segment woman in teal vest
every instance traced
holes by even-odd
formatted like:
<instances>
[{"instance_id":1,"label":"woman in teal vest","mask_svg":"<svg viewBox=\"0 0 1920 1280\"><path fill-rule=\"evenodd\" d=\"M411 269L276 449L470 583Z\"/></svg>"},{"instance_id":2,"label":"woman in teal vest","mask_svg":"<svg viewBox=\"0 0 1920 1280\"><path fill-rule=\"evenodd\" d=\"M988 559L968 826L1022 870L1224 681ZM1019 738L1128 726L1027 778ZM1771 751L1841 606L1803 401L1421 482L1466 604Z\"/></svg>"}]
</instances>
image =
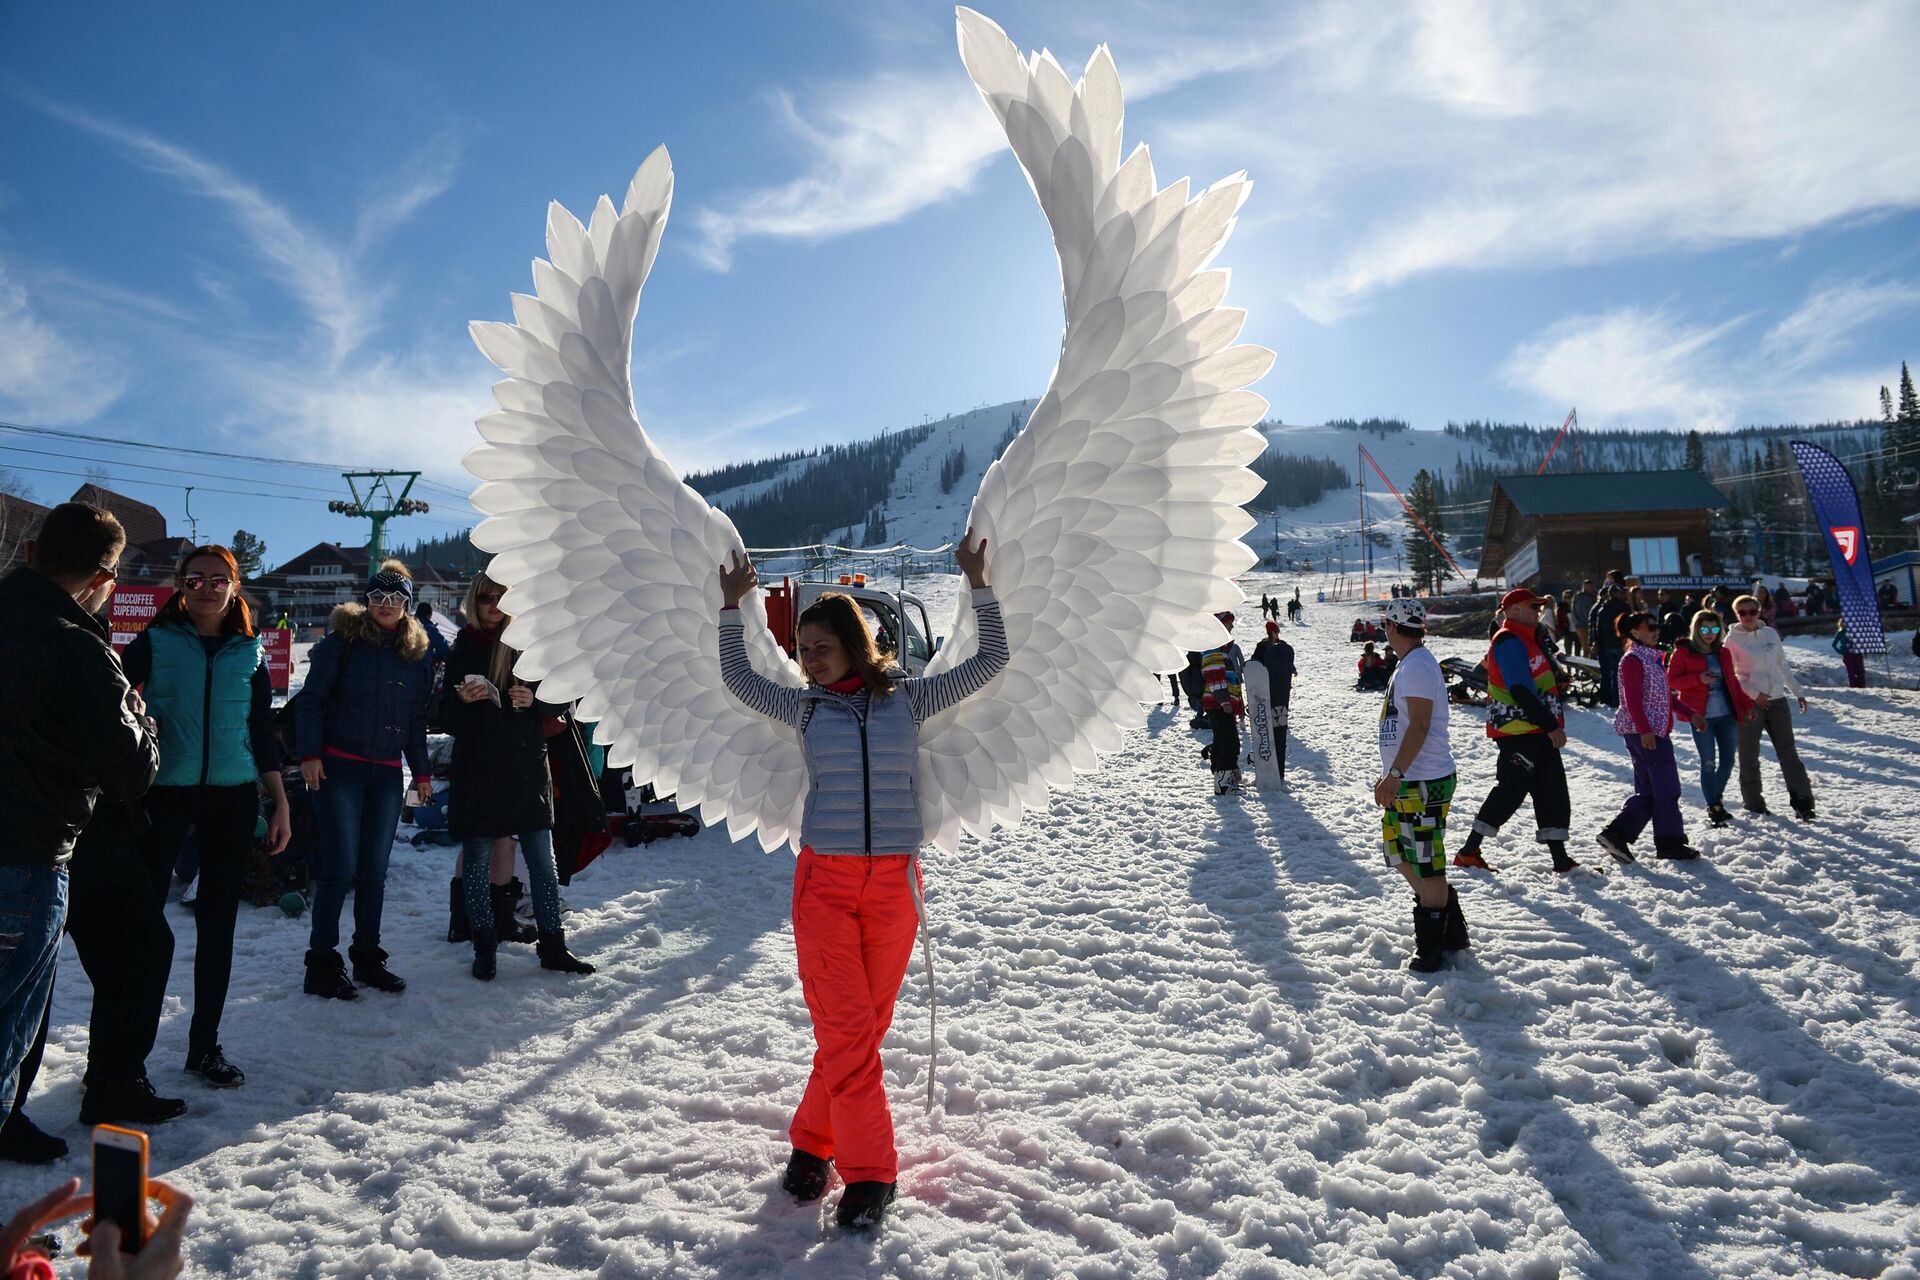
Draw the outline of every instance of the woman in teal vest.
<instances>
[{"instance_id":1,"label":"woman in teal vest","mask_svg":"<svg viewBox=\"0 0 1920 1280\"><path fill-rule=\"evenodd\" d=\"M244 1072L227 1060L217 1038L231 973L235 924L246 857L255 843L262 785L274 801L265 847L275 856L289 843L290 825L273 729L272 689L250 608L240 593L240 572L231 551L222 545L197 546L180 562L172 595L122 656L130 683L143 686L147 705L159 728L161 765L145 803L151 829L146 858L157 889L162 895L190 827L196 834L200 861L194 997L186 1070L220 1089L244 1084Z\"/></svg>"}]
</instances>

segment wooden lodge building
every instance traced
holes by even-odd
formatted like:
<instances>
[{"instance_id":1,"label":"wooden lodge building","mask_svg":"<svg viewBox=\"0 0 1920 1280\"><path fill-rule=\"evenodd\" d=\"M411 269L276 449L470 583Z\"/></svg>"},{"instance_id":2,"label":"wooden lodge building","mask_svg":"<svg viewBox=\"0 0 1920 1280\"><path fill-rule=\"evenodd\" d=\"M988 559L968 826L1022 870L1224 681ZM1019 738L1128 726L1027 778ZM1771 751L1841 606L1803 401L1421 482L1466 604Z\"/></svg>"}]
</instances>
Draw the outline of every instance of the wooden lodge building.
<instances>
[{"instance_id":1,"label":"wooden lodge building","mask_svg":"<svg viewBox=\"0 0 1920 1280\"><path fill-rule=\"evenodd\" d=\"M1729 506L1727 497L1695 470L1512 475L1495 481L1479 568L1480 578L1504 578L1510 586L1560 589L1590 578L1598 582L1608 570L1618 569L1648 581L1717 577L1710 531L1714 511Z\"/></svg>"}]
</instances>

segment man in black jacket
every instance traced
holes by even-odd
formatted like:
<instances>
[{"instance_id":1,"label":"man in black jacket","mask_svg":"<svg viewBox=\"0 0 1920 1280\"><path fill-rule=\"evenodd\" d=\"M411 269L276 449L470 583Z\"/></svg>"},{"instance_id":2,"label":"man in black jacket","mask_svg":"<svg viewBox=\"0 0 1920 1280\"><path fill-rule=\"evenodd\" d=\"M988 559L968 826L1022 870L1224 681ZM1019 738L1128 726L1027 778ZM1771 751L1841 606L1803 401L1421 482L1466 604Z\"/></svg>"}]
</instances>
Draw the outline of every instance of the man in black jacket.
<instances>
[{"instance_id":1,"label":"man in black jacket","mask_svg":"<svg viewBox=\"0 0 1920 1280\"><path fill-rule=\"evenodd\" d=\"M125 534L113 515L89 503L66 503L49 512L27 551L28 563L0 580L0 810L8 819L0 838L0 896L8 915L0 934L0 1099L14 1100L18 1073L46 1013L68 897L67 863L98 798L131 799L144 793L158 770L158 747L142 701L127 683L105 625L94 614L111 596Z\"/></svg>"},{"instance_id":2,"label":"man in black jacket","mask_svg":"<svg viewBox=\"0 0 1920 1280\"><path fill-rule=\"evenodd\" d=\"M1284 780L1287 727L1292 685L1296 669L1294 648L1280 637L1278 623L1270 620L1266 625L1266 636L1255 646L1252 659L1265 667L1268 675L1272 713L1271 720L1280 775Z\"/></svg>"},{"instance_id":3,"label":"man in black jacket","mask_svg":"<svg viewBox=\"0 0 1920 1280\"><path fill-rule=\"evenodd\" d=\"M1618 670L1624 654L1625 642L1617 633L1615 623L1630 611L1625 589L1610 577L1608 583L1589 618L1589 632L1600 668L1600 701L1610 707L1619 707Z\"/></svg>"}]
</instances>

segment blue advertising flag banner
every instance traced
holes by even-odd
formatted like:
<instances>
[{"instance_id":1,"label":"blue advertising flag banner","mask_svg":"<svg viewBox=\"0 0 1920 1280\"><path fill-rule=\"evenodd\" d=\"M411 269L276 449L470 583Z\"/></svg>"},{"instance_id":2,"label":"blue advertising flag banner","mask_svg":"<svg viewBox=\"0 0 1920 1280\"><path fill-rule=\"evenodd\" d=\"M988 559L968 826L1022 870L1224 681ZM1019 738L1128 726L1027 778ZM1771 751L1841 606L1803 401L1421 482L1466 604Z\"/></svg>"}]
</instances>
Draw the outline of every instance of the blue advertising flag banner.
<instances>
[{"instance_id":1,"label":"blue advertising flag banner","mask_svg":"<svg viewBox=\"0 0 1920 1280\"><path fill-rule=\"evenodd\" d=\"M1866 530L1853 480L1842 464L1827 451L1809 442L1793 441L1791 446L1800 468L1828 552L1847 634L1854 653L1883 655L1888 649L1875 596Z\"/></svg>"}]
</instances>

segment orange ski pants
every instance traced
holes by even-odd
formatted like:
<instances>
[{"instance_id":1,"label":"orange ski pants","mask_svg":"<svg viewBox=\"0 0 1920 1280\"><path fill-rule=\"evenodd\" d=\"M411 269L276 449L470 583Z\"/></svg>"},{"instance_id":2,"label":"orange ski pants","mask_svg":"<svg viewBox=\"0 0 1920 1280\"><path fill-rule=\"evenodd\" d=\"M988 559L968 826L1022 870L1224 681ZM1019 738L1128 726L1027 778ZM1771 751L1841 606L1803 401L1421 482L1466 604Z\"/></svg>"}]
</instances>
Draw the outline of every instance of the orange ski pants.
<instances>
[{"instance_id":1,"label":"orange ski pants","mask_svg":"<svg viewBox=\"0 0 1920 1280\"><path fill-rule=\"evenodd\" d=\"M919 885L917 861L910 855L824 856L803 849L796 866L792 912L799 972L816 1042L811 1074L789 1130L793 1147L836 1163L844 1181L897 1181L897 1158L879 1048L892 1020L895 1001L905 976L919 924L914 894Z\"/></svg>"}]
</instances>

